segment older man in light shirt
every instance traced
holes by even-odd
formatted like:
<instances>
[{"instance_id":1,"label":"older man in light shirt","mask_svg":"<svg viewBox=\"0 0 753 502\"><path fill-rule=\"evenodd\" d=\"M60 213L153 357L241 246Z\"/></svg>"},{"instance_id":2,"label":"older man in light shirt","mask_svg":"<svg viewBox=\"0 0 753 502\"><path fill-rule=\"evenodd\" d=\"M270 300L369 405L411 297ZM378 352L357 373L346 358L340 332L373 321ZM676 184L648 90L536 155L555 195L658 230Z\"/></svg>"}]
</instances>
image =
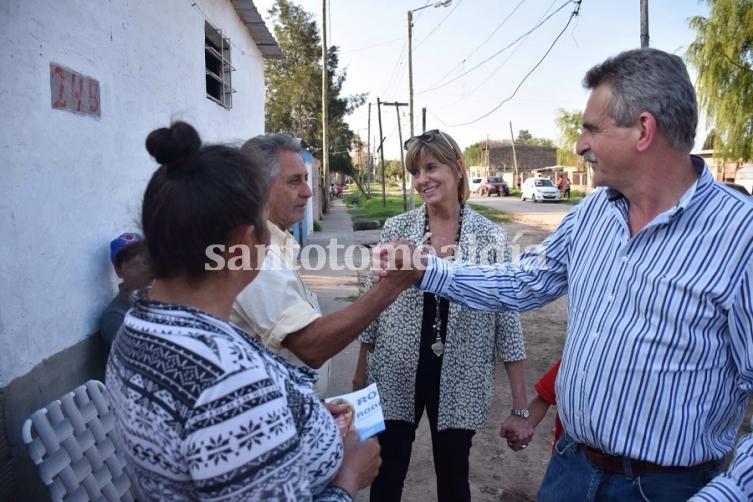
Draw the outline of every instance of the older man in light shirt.
<instances>
[{"instance_id":1,"label":"older man in light shirt","mask_svg":"<svg viewBox=\"0 0 753 502\"><path fill-rule=\"evenodd\" d=\"M292 362L318 369L319 377L314 388L318 396L324 396L327 391L330 365L328 360L348 345L398 296L403 287L390 281L371 289L346 308L323 316L315 293L306 286L296 267L299 246L288 230L293 224L303 219L307 203L312 194L307 182L307 171L301 156L300 140L285 134L259 135L244 143L243 150L266 168L272 181L270 186L268 225L272 237L263 271L236 297L230 320L248 332L257 335L272 351L277 351Z\"/></svg>"}]
</instances>

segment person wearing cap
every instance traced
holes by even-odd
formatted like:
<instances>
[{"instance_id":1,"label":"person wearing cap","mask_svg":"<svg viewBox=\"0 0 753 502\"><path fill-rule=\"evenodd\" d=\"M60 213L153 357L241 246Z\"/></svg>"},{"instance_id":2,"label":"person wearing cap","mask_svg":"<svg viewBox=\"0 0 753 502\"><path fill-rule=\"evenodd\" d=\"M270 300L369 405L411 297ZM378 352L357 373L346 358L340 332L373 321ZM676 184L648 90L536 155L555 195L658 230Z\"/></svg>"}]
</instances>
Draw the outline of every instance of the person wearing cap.
<instances>
[{"instance_id":1,"label":"person wearing cap","mask_svg":"<svg viewBox=\"0 0 753 502\"><path fill-rule=\"evenodd\" d=\"M139 233L128 232L120 235L110 242L110 258L116 274L121 280L118 293L101 314L99 324L99 334L108 351L117 332L120 328L126 313L133 305L133 300L131 293L148 285L152 279L152 274L143 238Z\"/></svg>"}]
</instances>

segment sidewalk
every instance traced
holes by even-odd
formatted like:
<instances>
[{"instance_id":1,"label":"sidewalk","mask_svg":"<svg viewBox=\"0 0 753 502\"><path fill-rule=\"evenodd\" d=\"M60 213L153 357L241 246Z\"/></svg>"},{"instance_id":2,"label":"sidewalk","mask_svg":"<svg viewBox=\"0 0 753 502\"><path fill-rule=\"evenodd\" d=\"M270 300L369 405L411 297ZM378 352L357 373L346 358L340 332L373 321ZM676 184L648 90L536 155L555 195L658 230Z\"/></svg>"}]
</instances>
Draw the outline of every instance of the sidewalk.
<instances>
[{"instance_id":1,"label":"sidewalk","mask_svg":"<svg viewBox=\"0 0 753 502\"><path fill-rule=\"evenodd\" d=\"M366 276L368 269L361 272L345 269L345 250L352 244L370 246L377 242L380 230L353 231L352 220L344 203L340 200L331 201L330 211L320 220L321 230L312 234L308 244L322 246L326 251L326 265L320 270L304 270L301 275L306 284L317 294L323 314L331 313L346 307L358 297L359 276ZM335 395L350 392L352 388L352 378L358 353L359 342L355 341L332 359L331 374L328 395ZM333 239L342 247L338 247L336 266L344 270L332 270L328 247ZM355 502L368 502L368 489L360 491Z\"/></svg>"},{"instance_id":2,"label":"sidewalk","mask_svg":"<svg viewBox=\"0 0 753 502\"><path fill-rule=\"evenodd\" d=\"M347 249L351 246L371 246L377 242L380 230L353 231L352 220L344 203L340 200L331 201L330 211L320 220L321 230L312 234L309 240L309 246L321 246L325 251L324 256L318 256L312 251L310 255L313 263L326 258L324 267L318 270L302 270L302 279L317 295L324 315L346 307L359 296L359 281L363 281L368 273L368 267L361 272L345 267ZM352 391L352 377L358 350L358 343L355 342L333 358L330 383L328 394L333 395ZM333 242L338 245L336 261L330 255ZM361 264L357 252L354 258L350 258L357 265ZM366 267L365 263L360 268Z\"/></svg>"}]
</instances>

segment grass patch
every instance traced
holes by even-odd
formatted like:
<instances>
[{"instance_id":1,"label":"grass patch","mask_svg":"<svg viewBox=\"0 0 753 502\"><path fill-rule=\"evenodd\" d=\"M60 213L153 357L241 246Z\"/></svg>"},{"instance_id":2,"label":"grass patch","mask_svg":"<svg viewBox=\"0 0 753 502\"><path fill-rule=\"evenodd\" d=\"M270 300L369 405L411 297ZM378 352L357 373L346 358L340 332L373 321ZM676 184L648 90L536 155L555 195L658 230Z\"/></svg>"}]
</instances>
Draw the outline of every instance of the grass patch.
<instances>
[{"instance_id":1,"label":"grass patch","mask_svg":"<svg viewBox=\"0 0 753 502\"><path fill-rule=\"evenodd\" d=\"M471 203L470 205L476 212L492 221L496 223L506 223L512 221L512 217L508 214L483 205L475 204Z\"/></svg>"},{"instance_id":2,"label":"grass patch","mask_svg":"<svg viewBox=\"0 0 753 502\"><path fill-rule=\"evenodd\" d=\"M375 194L373 192L371 198L367 199L361 194L351 194L344 199L348 207L352 217L358 219L369 219L378 220L382 227L385 220L393 216L400 214L404 212L403 201L402 195L387 195L385 200L387 205L383 205L382 197L380 193Z\"/></svg>"},{"instance_id":3,"label":"grass patch","mask_svg":"<svg viewBox=\"0 0 753 502\"><path fill-rule=\"evenodd\" d=\"M342 301L346 301L352 303L356 301L360 296L360 294L355 294L345 297L336 297L335 300Z\"/></svg>"},{"instance_id":4,"label":"grass patch","mask_svg":"<svg viewBox=\"0 0 753 502\"><path fill-rule=\"evenodd\" d=\"M574 205L581 201L587 194L579 190L571 190L570 199L561 199L561 204Z\"/></svg>"},{"instance_id":5,"label":"grass patch","mask_svg":"<svg viewBox=\"0 0 753 502\"><path fill-rule=\"evenodd\" d=\"M371 199L365 199L361 194L350 194L344 199L349 209L351 216L356 219L369 219L378 220L382 227L386 219L404 213L403 200L402 195L387 195L386 200L386 206L383 206L381 194L372 195ZM494 222L503 223L513 221L509 214L501 212L486 206L472 203L469 205L478 213ZM420 198L416 197L415 201L416 207L423 203Z\"/></svg>"}]
</instances>

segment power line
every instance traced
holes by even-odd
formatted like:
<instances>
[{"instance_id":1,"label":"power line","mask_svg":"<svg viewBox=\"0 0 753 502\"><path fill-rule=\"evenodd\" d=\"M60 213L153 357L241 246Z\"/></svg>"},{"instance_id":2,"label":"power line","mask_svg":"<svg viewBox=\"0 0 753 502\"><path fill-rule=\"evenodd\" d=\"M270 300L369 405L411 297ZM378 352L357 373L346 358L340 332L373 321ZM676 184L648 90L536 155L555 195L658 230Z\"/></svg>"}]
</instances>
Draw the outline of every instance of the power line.
<instances>
[{"instance_id":1,"label":"power line","mask_svg":"<svg viewBox=\"0 0 753 502\"><path fill-rule=\"evenodd\" d=\"M557 42L567 29L573 19L578 16L580 5L582 0L576 0L576 5L575 9L571 14L563 29L559 32L555 39L541 58L526 74L516 87L513 92L509 97L504 99L492 109L486 113L475 119L467 122L451 125L449 127L456 127L470 125L482 119L487 117L496 111L505 103L513 99L516 94L526 80L541 64L551 51Z\"/></svg>"},{"instance_id":2,"label":"power line","mask_svg":"<svg viewBox=\"0 0 753 502\"><path fill-rule=\"evenodd\" d=\"M403 41L404 40L401 36L400 38L396 38L389 40L384 41L365 46L347 50L341 50L341 54L356 52L386 45L391 44L395 42Z\"/></svg>"},{"instance_id":3,"label":"power line","mask_svg":"<svg viewBox=\"0 0 753 502\"><path fill-rule=\"evenodd\" d=\"M430 88L415 93L417 94L421 94L442 88L456 81L466 75L474 71L481 66L495 58L503 52L511 47L523 38L528 36L570 3L576 3L577 5L576 9L579 7L581 0L568 0L543 20L538 23L532 28L530 30L523 34L491 56L484 60L450 80Z\"/></svg>"},{"instance_id":4,"label":"power line","mask_svg":"<svg viewBox=\"0 0 753 502\"><path fill-rule=\"evenodd\" d=\"M450 17L456 8L461 4L463 0L458 0L456 3L448 13L429 33L420 41L415 46L414 50L421 46L439 27L443 24L446 19Z\"/></svg>"},{"instance_id":5,"label":"power line","mask_svg":"<svg viewBox=\"0 0 753 502\"><path fill-rule=\"evenodd\" d=\"M397 75L398 71L402 64L403 60L403 56L406 50L407 42L404 42L399 55L391 73L390 77L387 82L386 87L380 95L386 95L391 94L392 87L397 80Z\"/></svg>"},{"instance_id":6,"label":"power line","mask_svg":"<svg viewBox=\"0 0 753 502\"><path fill-rule=\"evenodd\" d=\"M491 78L495 76L498 71L512 58L523 45L523 42L530 36L530 32L522 39L520 44L515 47L505 60L492 71L487 77L487 78L480 83L474 89L470 91L470 95L474 93L485 85ZM547 9L539 20L540 22L547 14L554 4L556 0L552 0L552 1ZM464 98L462 96L458 101L458 102Z\"/></svg>"},{"instance_id":7,"label":"power line","mask_svg":"<svg viewBox=\"0 0 753 502\"><path fill-rule=\"evenodd\" d=\"M449 70L446 74L436 81L433 85L440 83L456 70L458 68L463 66L467 60L471 58L474 54L490 40L493 36L506 22L517 10L526 0L521 0L515 7L495 28L482 43L472 50L470 54L457 64Z\"/></svg>"}]
</instances>

